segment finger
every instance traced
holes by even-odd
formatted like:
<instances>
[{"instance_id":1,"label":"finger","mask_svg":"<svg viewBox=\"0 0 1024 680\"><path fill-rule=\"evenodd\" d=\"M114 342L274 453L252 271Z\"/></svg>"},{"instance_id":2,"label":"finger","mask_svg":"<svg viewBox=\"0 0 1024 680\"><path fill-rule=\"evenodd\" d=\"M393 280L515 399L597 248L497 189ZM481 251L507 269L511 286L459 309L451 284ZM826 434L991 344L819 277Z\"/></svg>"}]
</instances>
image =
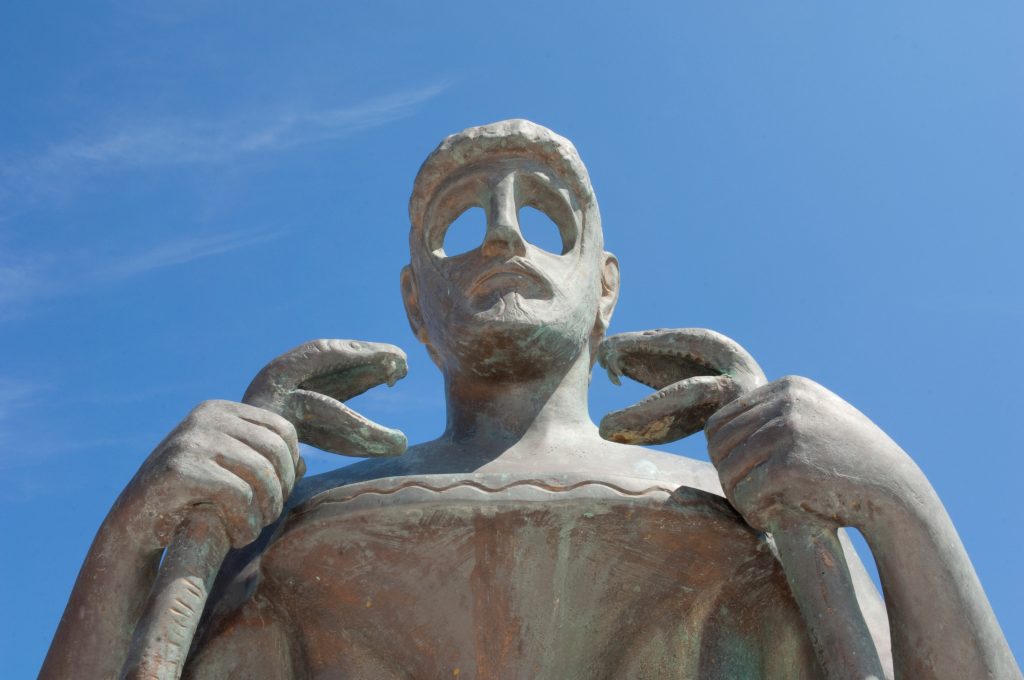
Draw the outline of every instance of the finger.
<instances>
[{"instance_id":1,"label":"finger","mask_svg":"<svg viewBox=\"0 0 1024 680\"><path fill-rule=\"evenodd\" d=\"M292 451L289 444L276 432L260 424L257 424L243 418L238 418L225 425L222 431L248 446L268 460L273 467L285 497L289 495L296 479L297 456Z\"/></svg>"},{"instance_id":2,"label":"finger","mask_svg":"<svg viewBox=\"0 0 1024 680\"><path fill-rule=\"evenodd\" d=\"M774 456L782 454L786 451L789 438L788 425L784 418L776 417L765 423L742 442L731 450L727 456L716 465L723 488L728 498L739 482L745 478L756 468Z\"/></svg>"},{"instance_id":3,"label":"finger","mask_svg":"<svg viewBox=\"0 0 1024 680\"><path fill-rule=\"evenodd\" d=\"M252 504L258 511L264 526L275 520L280 514L283 508L283 489L275 468L266 457L241 441L237 440L229 433L219 433L214 445L216 453L212 458L218 465L244 480L252 490Z\"/></svg>"},{"instance_id":4,"label":"finger","mask_svg":"<svg viewBox=\"0 0 1024 680\"><path fill-rule=\"evenodd\" d=\"M264 428L280 437L286 444L294 466L297 462L299 454L297 433L293 424L281 414L259 407L244 403L230 402L237 407L233 411L238 418Z\"/></svg>"},{"instance_id":5,"label":"finger","mask_svg":"<svg viewBox=\"0 0 1024 680\"><path fill-rule=\"evenodd\" d=\"M769 457L751 469L746 476L739 480L726 495L751 527L761 531L770 531L776 522L773 516L777 515L781 500L779 494L769 488L772 477L777 475L778 471L775 467L773 458Z\"/></svg>"},{"instance_id":6,"label":"finger","mask_svg":"<svg viewBox=\"0 0 1024 680\"><path fill-rule=\"evenodd\" d=\"M208 461L202 474L204 486L195 506L213 506L222 517L233 547L238 548L252 542L260 533L264 525L257 513L253 512L253 503L254 499L252 487L242 478L213 461Z\"/></svg>"},{"instance_id":7,"label":"finger","mask_svg":"<svg viewBox=\"0 0 1024 680\"><path fill-rule=\"evenodd\" d=\"M705 426L705 433L708 443L708 450L712 463L717 465L728 455L730 451L771 419L783 414L781 406L775 399L758 403L729 420L715 420L713 429L710 424Z\"/></svg>"},{"instance_id":8,"label":"finger","mask_svg":"<svg viewBox=\"0 0 1024 680\"><path fill-rule=\"evenodd\" d=\"M708 437L714 437L718 430L728 422L761 403L771 400L781 389L777 381L762 386L750 392L745 393L710 416L705 426L705 432Z\"/></svg>"},{"instance_id":9,"label":"finger","mask_svg":"<svg viewBox=\"0 0 1024 680\"><path fill-rule=\"evenodd\" d=\"M405 452L407 440L403 432L382 426L357 413L338 401L320 393L304 390L297 390L290 396L289 407L294 414L300 440L305 443L330 452L359 457L397 456Z\"/></svg>"}]
</instances>

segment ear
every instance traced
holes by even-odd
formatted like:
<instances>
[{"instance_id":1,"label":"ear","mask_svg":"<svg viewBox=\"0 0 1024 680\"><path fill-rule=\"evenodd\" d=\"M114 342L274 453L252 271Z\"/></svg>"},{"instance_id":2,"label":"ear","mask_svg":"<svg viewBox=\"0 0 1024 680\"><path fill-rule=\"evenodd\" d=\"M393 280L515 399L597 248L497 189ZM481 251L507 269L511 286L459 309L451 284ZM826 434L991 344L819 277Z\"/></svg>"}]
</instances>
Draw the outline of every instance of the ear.
<instances>
[{"instance_id":1,"label":"ear","mask_svg":"<svg viewBox=\"0 0 1024 680\"><path fill-rule=\"evenodd\" d=\"M411 330L420 342L424 344L431 359L438 367L442 366L440 357L431 345L420 307L419 302L415 276L411 264L402 268L400 276L400 281L403 300Z\"/></svg>"},{"instance_id":2,"label":"ear","mask_svg":"<svg viewBox=\"0 0 1024 680\"><path fill-rule=\"evenodd\" d=\"M608 252L603 252L604 259L601 272L601 292L598 309L596 329L603 336L609 325L619 295L620 277L618 260L614 255Z\"/></svg>"},{"instance_id":3,"label":"ear","mask_svg":"<svg viewBox=\"0 0 1024 680\"><path fill-rule=\"evenodd\" d=\"M418 295L414 274L410 265L406 265L401 271L400 278L401 289L403 301L411 329L415 336L424 344L428 344L425 326L419 304Z\"/></svg>"}]
</instances>

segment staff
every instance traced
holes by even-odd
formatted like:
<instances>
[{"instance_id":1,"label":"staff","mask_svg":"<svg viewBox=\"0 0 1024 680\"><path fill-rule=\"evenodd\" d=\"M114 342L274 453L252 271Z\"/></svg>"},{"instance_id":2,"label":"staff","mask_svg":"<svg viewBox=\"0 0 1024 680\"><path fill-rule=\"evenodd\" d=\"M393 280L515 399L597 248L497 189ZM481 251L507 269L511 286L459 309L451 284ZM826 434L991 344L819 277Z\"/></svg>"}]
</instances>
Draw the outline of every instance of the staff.
<instances>
[{"instance_id":1,"label":"staff","mask_svg":"<svg viewBox=\"0 0 1024 680\"><path fill-rule=\"evenodd\" d=\"M375 424L341 403L385 381L389 386L406 375L406 360L403 351L391 345L344 340L318 340L301 346L275 359L256 376L243 397L243 403L276 412L294 425L300 441L331 452L360 457L393 456L404 452L407 441L401 432ZM135 631L121 675L124 680L175 680L179 679L213 584L231 544L222 518L210 507L198 506L177 528L165 554L150 595ZM299 459L296 477L300 477L306 465Z\"/></svg>"},{"instance_id":2,"label":"staff","mask_svg":"<svg viewBox=\"0 0 1024 680\"><path fill-rule=\"evenodd\" d=\"M629 408L606 415L600 425L601 436L609 440L632 444L664 444L702 430L708 417L733 401L768 383L764 374L750 354L729 338L705 329L663 329L608 337L600 347L599 360L615 384L623 374L659 391ZM879 656L858 603L846 559L835 528L806 526L787 527L769 526L787 581L807 626L820 665L829 680L881 680L885 677ZM720 469L723 461L713 461Z\"/></svg>"}]
</instances>

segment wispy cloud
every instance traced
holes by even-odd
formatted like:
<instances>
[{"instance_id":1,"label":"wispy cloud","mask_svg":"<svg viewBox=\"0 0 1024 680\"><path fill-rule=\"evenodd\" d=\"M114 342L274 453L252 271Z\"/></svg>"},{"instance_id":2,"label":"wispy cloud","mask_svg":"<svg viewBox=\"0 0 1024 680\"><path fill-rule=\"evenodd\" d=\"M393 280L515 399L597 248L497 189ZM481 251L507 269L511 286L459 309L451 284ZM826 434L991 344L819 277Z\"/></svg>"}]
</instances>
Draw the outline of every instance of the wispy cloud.
<instances>
[{"instance_id":1,"label":"wispy cloud","mask_svg":"<svg viewBox=\"0 0 1024 680\"><path fill-rule=\"evenodd\" d=\"M39 258L35 261L0 261L0 322L19 316L32 301L89 289L96 286L115 283L163 269L228 253L274 240L284 235L286 230L243 231L237 230L210 235L194 235L182 236L132 251L122 252L91 253L60 257L52 256Z\"/></svg>"},{"instance_id":2,"label":"wispy cloud","mask_svg":"<svg viewBox=\"0 0 1024 680\"><path fill-rule=\"evenodd\" d=\"M128 254L110 261L102 271L101 277L108 280L118 280L128 278L161 269L223 254L273 240L283 235L284 231L245 232L236 231L208 236L184 237L159 244L147 250Z\"/></svg>"},{"instance_id":3,"label":"wispy cloud","mask_svg":"<svg viewBox=\"0 0 1024 680\"><path fill-rule=\"evenodd\" d=\"M31 405L41 392L45 391L46 385L0 377L0 426L13 418L20 409L26 408ZM4 441L2 431L0 431L0 442Z\"/></svg>"},{"instance_id":4,"label":"wispy cloud","mask_svg":"<svg viewBox=\"0 0 1024 680\"><path fill-rule=\"evenodd\" d=\"M247 155L281 151L313 143L339 139L413 115L420 106L450 88L449 82L438 82L339 107L318 109L298 108L270 113L249 112L214 120L169 119L140 122L55 143L35 156L20 160L0 159L0 209L0 223L37 204L42 196L67 197L84 177L125 168L145 169L171 165L228 163ZM233 231L212 235L185 236L132 252L112 253L85 252L75 256L0 251L0 321L22 313L26 302L97 284L123 280L160 269L253 246L280 237L281 231Z\"/></svg>"},{"instance_id":5,"label":"wispy cloud","mask_svg":"<svg viewBox=\"0 0 1024 680\"><path fill-rule=\"evenodd\" d=\"M89 391L75 395L64 394L63 403L75 405L79 404L109 408L137 404L165 397L185 389L186 385L180 384L150 386L136 389L119 389L115 391Z\"/></svg>"},{"instance_id":6,"label":"wispy cloud","mask_svg":"<svg viewBox=\"0 0 1024 680\"><path fill-rule=\"evenodd\" d=\"M192 120L170 119L140 123L102 134L89 135L55 144L40 155L23 163L10 165L2 172L9 184L35 185L66 172L93 172L122 167L147 167L176 164L229 162L247 154L284 150L312 143L338 139L410 116L424 103L444 92L450 86L446 81L400 92L346 106L319 110L299 109L260 114L247 113L220 120Z\"/></svg>"},{"instance_id":7,"label":"wispy cloud","mask_svg":"<svg viewBox=\"0 0 1024 680\"><path fill-rule=\"evenodd\" d=\"M175 24L195 19L215 10L224 4L213 0L177 0L171 4L163 0L113 0L113 5L121 11L130 15L156 22L167 24Z\"/></svg>"},{"instance_id":8,"label":"wispy cloud","mask_svg":"<svg viewBox=\"0 0 1024 680\"><path fill-rule=\"evenodd\" d=\"M22 442L15 442L11 427L11 423L16 421L23 412L35 405L42 393L46 391L47 385L8 378L0 376L0 469L5 469L14 463L18 457L13 448L16 444L26 444Z\"/></svg>"},{"instance_id":9,"label":"wispy cloud","mask_svg":"<svg viewBox=\"0 0 1024 680\"><path fill-rule=\"evenodd\" d=\"M23 300L38 296L46 291L47 286L44 279L41 275L41 266L24 261L15 262L11 261L0 261L0 320L3 316L3 310L9 306Z\"/></svg>"},{"instance_id":10,"label":"wispy cloud","mask_svg":"<svg viewBox=\"0 0 1024 680\"><path fill-rule=\"evenodd\" d=\"M54 422L52 414L62 409L101 406L105 408L125 406L173 391L175 387L155 387L134 391L78 396L72 391L51 382L0 376L0 475L4 480L0 493L0 505L28 501L43 495L52 494L56 491L40 471L40 466L50 465L62 457L88 452L91 457L122 454L127 451L143 452L153 445L152 433L121 432L114 436L88 437Z\"/></svg>"}]
</instances>

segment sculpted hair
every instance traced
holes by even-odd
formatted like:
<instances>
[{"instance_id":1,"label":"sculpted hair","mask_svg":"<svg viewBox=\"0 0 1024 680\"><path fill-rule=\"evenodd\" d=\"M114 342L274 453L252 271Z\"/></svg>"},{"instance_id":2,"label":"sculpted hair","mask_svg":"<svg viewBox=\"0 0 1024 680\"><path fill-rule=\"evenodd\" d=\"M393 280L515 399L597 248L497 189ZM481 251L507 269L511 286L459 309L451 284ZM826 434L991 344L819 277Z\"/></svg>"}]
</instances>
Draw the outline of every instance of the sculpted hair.
<instances>
[{"instance_id":1,"label":"sculpted hair","mask_svg":"<svg viewBox=\"0 0 1024 680\"><path fill-rule=\"evenodd\" d=\"M486 125L469 128L445 138L423 163L416 177L409 205L412 238L422 232L427 210L435 193L448 177L461 168L484 159L509 158L525 158L539 162L554 170L570 187L574 197L583 212L585 222L591 226L592 238L597 238L596 245L602 247L599 211L588 173L574 145L567 139L544 127L523 119L510 119Z\"/></svg>"}]
</instances>

